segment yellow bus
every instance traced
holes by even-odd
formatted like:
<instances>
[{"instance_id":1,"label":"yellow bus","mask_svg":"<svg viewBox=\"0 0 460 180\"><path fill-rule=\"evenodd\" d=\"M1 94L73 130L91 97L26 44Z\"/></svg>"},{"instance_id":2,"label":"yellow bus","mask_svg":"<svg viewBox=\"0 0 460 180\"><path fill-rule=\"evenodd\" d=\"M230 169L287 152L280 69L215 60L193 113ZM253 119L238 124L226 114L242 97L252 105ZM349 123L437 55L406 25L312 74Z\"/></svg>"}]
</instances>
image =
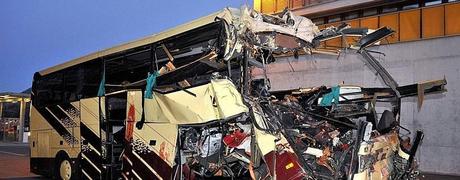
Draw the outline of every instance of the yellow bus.
<instances>
[{"instance_id":1,"label":"yellow bus","mask_svg":"<svg viewBox=\"0 0 460 180\"><path fill-rule=\"evenodd\" d=\"M398 86L391 77L365 49L393 32L385 27L375 31L364 29L350 29L347 25L320 30L307 18L296 16L287 10L275 16L261 14L247 8L237 9L227 8L223 10L160 33L84 56L35 73L33 80L31 117L29 142L31 151L30 170L37 174L62 179L178 179L228 178L279 179L325 179L346 178L367 179L379 175L383 177L410 177L416 172L412 165L412 160L421 137L421 132L410 148L401 148L399 138L399 98L417 95L417 85ZM331 50L320 48L321 41L332 38L340 38L345 34L362 37L358 44L353 48L372 64L390 88L364 88L353 86L319 87L270 92L268 78L256 79L250 74L257 69L264 71L269 63L290 55L298 56L314 53L330 54ZM432 81L421 89L423 93L442 92L446 81ZM393 105L382 114L376 112L375 105L379 99Z\"/></svg>"}]
</instances>

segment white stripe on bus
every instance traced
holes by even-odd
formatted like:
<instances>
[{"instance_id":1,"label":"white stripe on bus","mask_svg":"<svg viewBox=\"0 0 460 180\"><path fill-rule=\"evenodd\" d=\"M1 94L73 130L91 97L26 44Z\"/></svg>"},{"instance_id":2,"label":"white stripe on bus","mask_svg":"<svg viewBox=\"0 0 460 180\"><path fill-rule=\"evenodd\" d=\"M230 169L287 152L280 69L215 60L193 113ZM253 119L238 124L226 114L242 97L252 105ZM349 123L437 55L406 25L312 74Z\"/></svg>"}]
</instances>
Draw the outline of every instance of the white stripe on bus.
<instances>
[{"instance_id":1,"label":"white stripe on bus","mask_svg":"<svg viewBox=\"0 0 460 180\"><path fill-rule=\"evenodd\" d=\"M147 168L148 166L148 169L152 172L161 180L162 180L162 178L150 165L146 162L134 151L131 152L134 154Z\"/></svg>"},{"instance_id":2,"label":"white stripe on bus","mask_svg":"<svg viewBox=\"0 0 460 180\"><path fill-rule=\"evenodd\" d=\"M82 168L82 172L88 179L92 180L92 179Z\"/></svg>"},{"instance_id":3,"label":"white stripe on bus","mask_svg":"<svg viewBox=\"0 0 460 180\"><path fill-rule=\"evenodd\" d=\"M95 169L96 167L96 169L100 174L101 172L101 170L91 161L90 161L88 157L87 157L83 154L82 153L82 157L86 159Z\"/></svg>"}]
</instances>

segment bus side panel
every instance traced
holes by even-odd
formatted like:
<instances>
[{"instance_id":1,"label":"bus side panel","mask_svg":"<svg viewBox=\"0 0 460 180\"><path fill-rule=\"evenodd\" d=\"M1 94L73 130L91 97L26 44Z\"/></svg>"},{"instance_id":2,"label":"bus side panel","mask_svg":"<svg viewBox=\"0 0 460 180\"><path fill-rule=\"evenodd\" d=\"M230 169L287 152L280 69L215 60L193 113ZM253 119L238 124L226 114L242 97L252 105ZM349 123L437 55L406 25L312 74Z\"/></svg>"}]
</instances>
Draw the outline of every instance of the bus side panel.
<instances>
[{"instance_id":1,"label":"bus side panel","mask_svg":"<svg viewBox=\"0 0 460 180\"><path fill-rule=\"evenodd\" d=\"M31 171L37 174L48 176L52 176L56 161L56 156L59 152L63 151L73 164L74 167L77 167L76 162L77 157L80 151L79 125L79 110L78 103L67 103L69 104L54 105L38 108L32 105L31 112L30 130L31 134L29 143L30 143L31 154L30 167Z\"/></svg>"},{"instance_id":2,"label":"bus side panel","mask_svg":"<svg viewBox=\"0 0 460 180\"><path fill-rule=\"evenodd\" d=\"M127 100L127 124L125 133L126 133L125 137L128 142L130 142L125 149L123 157L123 171L122 176L129 178L142 179L172 179L173 168L176 152L177 133L178 131L177 125L166 123L144 123L143 127L140 129L134 126L130 126L129 124L135 125L136 122L140 121L142 114L142 95L140 90L135 92L129 92ZM135 122L129 122L133 119Z\"/></svg>"},{"instance_id":3,"label":"bus side panel","mask_svg":"<svg viewBox=\"0 0 460 180\"><path fill-rule=\"evenodd\" d=\"M102 167L102 150L101 139L100 134L105 134L100 128L100 124L99 113L100 109L104 112L104 103L101 102L101 107L99 107L99 98L97 97L95 98L81 99L80 102L81 116L80 127L80 131L82 142L81 148L82 150L81 157L80 161L81 165L82 178L95 179L100 179L103 168ZM102 102L105 98L101 98Z\"/></svg>"}]
</instances>

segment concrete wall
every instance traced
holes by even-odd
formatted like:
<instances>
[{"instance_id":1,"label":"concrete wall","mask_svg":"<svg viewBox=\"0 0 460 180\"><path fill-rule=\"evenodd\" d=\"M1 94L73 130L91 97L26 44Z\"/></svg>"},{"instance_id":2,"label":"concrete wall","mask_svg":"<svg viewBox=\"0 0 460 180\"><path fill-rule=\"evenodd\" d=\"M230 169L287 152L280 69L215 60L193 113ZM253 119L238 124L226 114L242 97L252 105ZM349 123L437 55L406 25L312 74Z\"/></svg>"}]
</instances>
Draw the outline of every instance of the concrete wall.
<instances>
[{"instance_id":1,"label":"concrete wall","mask_svg":"<svg viewBox=\"0 0 460 180\"><path fill-rule=\"evenodd\" d=\"M417 108L416 98L408 98L403 100L401 116L402 125L412 130L421 129L425 131L425 138L417 156L420 162L421 171L460 175L460 65L460 36L450 37L378 46L370 49L386 53L386 56L374 54L400 85L404 85L429 80L447 78L447 93L426 96L420 113ZM383 82L365 65L362 56L352 53L342 53L340 57L324 55L302 56L298 59L290 58L280 59L279 63L272 64L266 69L274 90L323 85L330 86L336 85L341 83L366 86L367 87L384 87Z\"/></svg>"}]
</instances>

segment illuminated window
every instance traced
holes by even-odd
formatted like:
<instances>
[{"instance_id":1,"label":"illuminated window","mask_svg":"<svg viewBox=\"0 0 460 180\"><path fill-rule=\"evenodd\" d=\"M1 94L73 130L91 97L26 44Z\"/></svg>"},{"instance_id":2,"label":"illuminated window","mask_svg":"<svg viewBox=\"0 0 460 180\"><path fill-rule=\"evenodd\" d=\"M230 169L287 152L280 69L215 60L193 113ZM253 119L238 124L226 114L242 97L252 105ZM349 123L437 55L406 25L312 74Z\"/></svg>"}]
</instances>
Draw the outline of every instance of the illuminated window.
<instances>
[{"instance_id":1,"label":"illuminated window","mask_svg":"<svg viewBox=\"0 0 460 180\"><path fill-rule=\"evenodd\" d=\"M436 7L431 7L422 9L422 34L423 38L438 37L443 36L444 34L444 7L442 6L434 6Z\"/></svg>"},{"instance_id":2,"label":"illuminated window","mask_svg":"<svg viewBox=\"0 0 460 180\"><path fill-rule=\"evenodd\" d=\"M276 12L280 12L284 10L284 9L288 7L288 1L286 0L277 0L276 3Z\"/></svg>"},{"instance_id":3,"label":"illuminated window","mask_svg":"<svg viewBox=\"0 0 460 180\"><path fill-rule=\"evenodd\" d=\"M456 35L460 34L460 22L458 19L459 16L460 18L460 10L459 12L460 7L460 3L454 3L450 4L447 4L445 7L445 14L446 30L446 35Z\"/></svg>"},{"instance_id":4,"label":"illuminated window","mask_svg":"<svg viewBox=\"0 0 460 180\"><path fill-rule=\"evenodd\" d=\"M400 12L400 17L399 15L400 21L400 25L399 23L400 29L400 40L403 41L407 41L420 39L420 26L421 28L420 19L420 10L416 9L417 10L413 10Z\"/></svg>"},{"instance_id":5,"label":"illuminated window","mask_svg":"<svg viewBox=\"0 0 460 180\"><path fill-rule=\"evenodd\" d=\"M261 5L261 9L262 13L271 13L275 12L275 1L273 0L263 0Z\"/></svg>"}]
</instances>

